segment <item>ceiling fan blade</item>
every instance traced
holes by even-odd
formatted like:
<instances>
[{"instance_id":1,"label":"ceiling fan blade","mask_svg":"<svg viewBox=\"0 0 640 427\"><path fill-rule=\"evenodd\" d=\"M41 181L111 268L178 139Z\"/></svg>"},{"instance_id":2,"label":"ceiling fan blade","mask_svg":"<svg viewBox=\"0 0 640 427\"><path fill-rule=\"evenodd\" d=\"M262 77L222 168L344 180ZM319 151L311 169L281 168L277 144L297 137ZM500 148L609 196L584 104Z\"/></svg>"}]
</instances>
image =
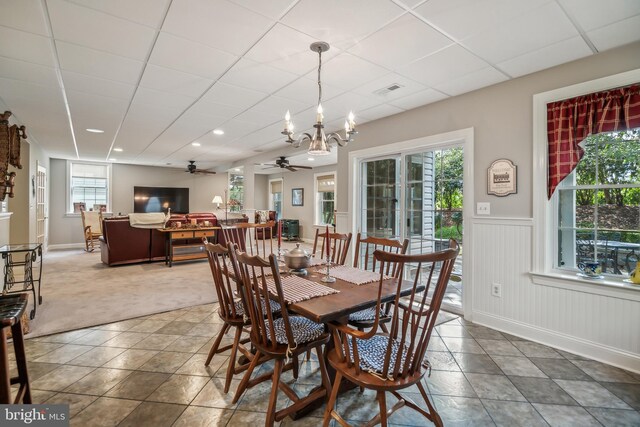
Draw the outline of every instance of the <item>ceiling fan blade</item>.
<instances>
[{"instance_id":1,"label":"ceiling fan blade","mask_svg":"<svg viewBox=\"0 0 640 427\"><path fill-rule=\"evenodd\" d=\"M297 165L289 165L292 167L300 169L311 169L313 168L309 166Z\"/></svg>"},{"instance_id":2,"label":"ceiling fan blade","mask_svg":"<svg viewBox=\"0 0 640 427\"><path fill-rule=\"evenodd\" d=\"M292 166L291 165L287 165L285 168L292 172L294 172L298 170L296 169Z\"/></svg>"},{"instance_id":3,"label":"ceiling fan blade","mask_svg":"<svg viewBox=\"0 0 640 427\"><path fill-rule=\"evenodd\" d=\"M210 174L212 175L217 173L215 171L201 170L197 169L199 170L194 171L197 173L204 174Z\"/></svg>"}]
</instances>

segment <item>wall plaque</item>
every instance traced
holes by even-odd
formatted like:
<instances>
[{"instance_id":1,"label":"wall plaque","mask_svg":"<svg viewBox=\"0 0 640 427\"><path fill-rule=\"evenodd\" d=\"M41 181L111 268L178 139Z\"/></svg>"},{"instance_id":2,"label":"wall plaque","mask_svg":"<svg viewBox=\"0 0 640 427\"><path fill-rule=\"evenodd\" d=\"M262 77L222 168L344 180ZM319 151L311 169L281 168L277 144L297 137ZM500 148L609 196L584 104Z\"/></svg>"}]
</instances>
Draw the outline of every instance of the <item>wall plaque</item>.
<instances>
[{"instance_id":1,"label":"wall plaque","mask_svg":"<svg viewBox=\"0 0 640 427\"><path fill-rule=\"evenodd\" d=\"M509 159L498 159L492 163L488 169L488 194L499 196L508 196L506 195L517 193L517 168Z\"/></svg>"}]
</instances>

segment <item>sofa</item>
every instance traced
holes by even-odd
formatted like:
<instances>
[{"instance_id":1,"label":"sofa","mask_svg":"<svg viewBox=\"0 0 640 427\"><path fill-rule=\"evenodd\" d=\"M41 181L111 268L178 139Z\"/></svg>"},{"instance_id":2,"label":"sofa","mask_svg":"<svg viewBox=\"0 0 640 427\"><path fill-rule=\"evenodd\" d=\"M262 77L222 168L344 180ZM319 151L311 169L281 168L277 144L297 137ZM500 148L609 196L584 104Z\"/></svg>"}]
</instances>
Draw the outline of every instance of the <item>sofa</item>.
<instances>
[{"instance_id":1,"label":"sofa","mask_svg":"<svg viewBox=\"0 0 640 427\"><path fill-rule=\"evenodd\" d=\"M277 233L277 223L278 219L277 216L277 212L272 210L256 210L255 215L255 223L260 224L272 221L274 222L274 226L270 228L270 232L264 233L262 229L256 229L256 239L267 239L276 237Z\"/></svg>"},{"instance_id":2,"label":"sofa","mask_svg":"<svg viewBox=\"0 0 640 427\"><path fill-rule=\"evenodd\" d=\"M101 259L104 264L111 266L143 262L166 261L166 235L156 229L131 227L128 217L103 218L103 234L100 238ZM217 217L211 213L193 213L184 215L176 215L172 214L165 226L170 227L179 221L186 225L193 219L199 224L203 224L206 220L213 226L217 226Z\"/></svg>"}]
</instances>

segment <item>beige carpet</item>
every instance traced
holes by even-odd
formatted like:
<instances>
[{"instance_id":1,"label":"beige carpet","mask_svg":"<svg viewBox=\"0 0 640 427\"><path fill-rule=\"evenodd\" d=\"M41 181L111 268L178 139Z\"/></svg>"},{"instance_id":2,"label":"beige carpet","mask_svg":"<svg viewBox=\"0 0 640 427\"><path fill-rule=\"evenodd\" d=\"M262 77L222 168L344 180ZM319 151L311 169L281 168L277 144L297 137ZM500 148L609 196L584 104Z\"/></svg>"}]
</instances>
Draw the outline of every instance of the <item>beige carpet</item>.
<instances>
[{"instance_id":1,"label":"beige carpet","mask_svg":"<svg viewBox=\"0 0 640 427\"><path fill-rule=\"evenodd\" d=\"M171 269L160 262L111 267L102 264L99 251L87 253L80 249L50 251L45 255L43 264L42 287L43 304L38 307L35 319L30 324L32 329L27 338L107 323L216 301L210 269L206 260L176 263Z\"/></svg>"}]
</instances>

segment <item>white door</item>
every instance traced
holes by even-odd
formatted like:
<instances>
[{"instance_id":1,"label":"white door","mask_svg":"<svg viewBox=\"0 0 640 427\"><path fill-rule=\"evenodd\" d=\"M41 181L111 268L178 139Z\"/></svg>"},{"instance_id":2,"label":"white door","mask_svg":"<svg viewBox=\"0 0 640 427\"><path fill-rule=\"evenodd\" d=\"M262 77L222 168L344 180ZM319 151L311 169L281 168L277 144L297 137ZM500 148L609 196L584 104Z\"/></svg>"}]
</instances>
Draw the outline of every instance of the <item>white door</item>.
<instances>
[{"instance_id":1,"label":"white door","mask_svg":"<svg viewBox=\"0 0 640 427\"><path fill-rule=\"evenodd\" d=\"M34 185L34 189L36 198L36 242L42 244L45 251L47 247L47 221L48 217L47 213L46 196L46 183L47 169L38 163L37 166L37 173Z\"/></svg>"}]
</instances>

